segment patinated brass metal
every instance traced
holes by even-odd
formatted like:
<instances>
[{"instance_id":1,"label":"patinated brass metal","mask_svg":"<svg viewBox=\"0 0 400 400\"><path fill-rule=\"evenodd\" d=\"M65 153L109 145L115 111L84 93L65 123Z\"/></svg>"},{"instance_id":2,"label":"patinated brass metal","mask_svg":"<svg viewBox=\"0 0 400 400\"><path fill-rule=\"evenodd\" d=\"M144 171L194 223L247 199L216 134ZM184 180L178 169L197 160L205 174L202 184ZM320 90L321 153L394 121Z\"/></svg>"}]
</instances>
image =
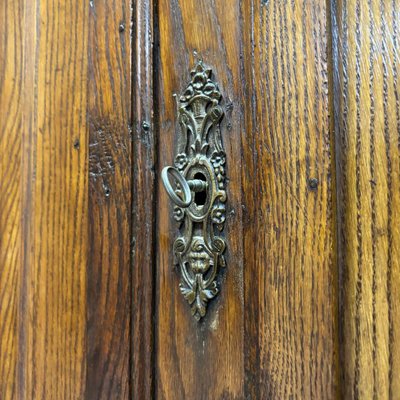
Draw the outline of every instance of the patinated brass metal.
<instances>
[{"instance_id":1,"label":"patinated brass metal","mask_svg":"<svg viewBox=\"0 0 400 400\"><path fill-rule=\"evenodd\" d=\"M217 276L219 267L225 267L224 253L226 245L225 241L221 236L224 227L226 195L225 163L226 157L221 138L220 123L224 113L220 105L221 95L218 86L211 78L211 69L205 67L202 61L199 61L191 72L191 80L181 96L177 97L178 119L180 130L174 163L175 167L165 167L162 173L162 180L167 192L174 204L174 218L179 224L179 234L174 242L173 249L181 274L180 290L191 307L193 316L198 320L205 316L208 301L216 296L218 292ZM175 179L174 189L170 182L169 174Z\"/></svg>"}]
</instances>

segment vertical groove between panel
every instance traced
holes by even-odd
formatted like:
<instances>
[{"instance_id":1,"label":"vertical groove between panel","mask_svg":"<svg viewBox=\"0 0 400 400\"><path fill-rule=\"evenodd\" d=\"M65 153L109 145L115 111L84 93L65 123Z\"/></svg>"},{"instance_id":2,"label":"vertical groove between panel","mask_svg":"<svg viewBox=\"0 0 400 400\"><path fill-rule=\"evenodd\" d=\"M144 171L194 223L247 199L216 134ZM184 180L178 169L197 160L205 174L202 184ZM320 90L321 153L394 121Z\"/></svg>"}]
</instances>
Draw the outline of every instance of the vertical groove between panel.
<instances>
[{"instance_id":1,"label":"vertical groove between panel","mask_svg":"<svg viewBox=\"0 0 400 400\"><path fill-rule=\"evenodd\" d=\"M131 399L154 399L154 343L155 339L154 322L155 253L156 205L157 137L155 91L154 64L156 49L154 44L156 32L154 27L156 20L156 0L145 0L140 2L132 2L133 17L131 27L132 69L132 100L131 121L133 165L132 174L132 216L131 221L132 229L131 252L132 284L131 345Z\"/></svg>"}]
</instances>

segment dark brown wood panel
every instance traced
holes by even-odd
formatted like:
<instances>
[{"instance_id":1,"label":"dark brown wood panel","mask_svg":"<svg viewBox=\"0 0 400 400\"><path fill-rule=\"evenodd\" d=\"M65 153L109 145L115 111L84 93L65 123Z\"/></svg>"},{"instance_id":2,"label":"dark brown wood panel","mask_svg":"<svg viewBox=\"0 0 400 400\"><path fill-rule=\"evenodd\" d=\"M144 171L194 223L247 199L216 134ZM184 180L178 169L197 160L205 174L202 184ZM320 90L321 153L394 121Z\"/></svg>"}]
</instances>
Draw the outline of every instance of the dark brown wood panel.
<instances>
[{"instance_id":1,"label":"dark brown wood panel","mask_svg":"<svg viewBox=\"0 0 400 400\"><path fill-rule=\"evenodd\" d=\"M242 103L245 108L246 128L242 133L244 162L242 168L244 203L243 223L244 231L245 366L246 380L246 393L250 399L332 399L336 397L337 373L336 263L335 250L334 156L330 123L327 10L325 0L284 1L271 0L243 2L243 32L245 87Z\"/></svg>"},{"instance_id":2,"label":"dark brown wood panel","mask_svg":"<svg viewBox=\"0 0 400 400\"><path fill-rule=\"evenodd\" d=\"M15 399L50 399L83 398L85 390L86 362L86 283L88 212L88 133L86 117L87 103L87 90L88 8L84 3L73 1L60 1L34 0L24 3L24 16L20 21L24 33L23 84L21 104L23 108L23 126L19 132L23 143L22 166L22 232L21 242L23 246L21 290L21 306L19 316L18 392Z\"/></svg>"},{"instance_id":3,"label":"dark brown wood panel","mask_svg":"<svg viewBox=\"0 0 400 400\"><path fill-rule=\"evenodd\" d=\"M0 243L0 399L337 399L396 399L400 390L400 113L399 52L400 0L259 0L165 0L117 1L5 0L0 6ZM220 269L220 293L209 303L206 317L197 323L179 289L179 271L174 265L172 245L177 231L170 201L157 178L163 166L172 165L178 132L175 94L181 93L190 80L190 71L199 58L211 69L222 93L225 116L220 127L227 156L227 213L223 235L227 242L226 269Z\"/></svg>"},{"instance_id":4,"label":"dark brown wood panel","mask_svg":"<svg viewBox=\"0 0 400 400\"><path fill-rule=\"evenodd\" d=\"M22 127L22 114L23 46L22 42L23 34L21 21L23 17L23 1L3 1L0 6L0 25L2 29L0 41L0 183L0 398L7 400L16 398L17 382L18 342L18 312L20 293L22 243L20 239L22 211L21 206L21 167L22 143L20 134Z\"/></svg>"},{"instance_id":5,"label":"dark brown wood panel","mask_svg":"<svg viewBox=\"0 0 400 400\"><path fill-rule=\"evenodd\" d=\"M342 386L344 398L365 399L399 399L400 387L400 232L399 228L400 206L400 111L399 54L400 2L379 0L362 1L358 0L339 1L332 2L335 74L335 118L337 133L339 221L339 262L341 273L341 361L343 368Z\"/></svg>"},{"instance_id":6,"label":"dark brown wood panel","mask_svg":"<svg viewBox=\"0 0 400 400\"><path fill-rule=\"evenodd\" d=\"M240 1L231 1L228 6L225 1L187 0L178 1L160 0L158 5L160 49L157 64L157 85L159 156L158 170L173 163L177 113L174 93L180 93L190 81L190 73L197 57L201 57L206 65L212 68L223 95L223 104L227 110L221 129L227 155L227 176L229 180L227 188L227 217L224 233L227 240L226 267L221 273L223 278L218 296L209 304L206 317L198 323L192 316L190 307L179 291L179 271L174 268L172 246L177 227L172 217L172 207L163 187L158 185L157 229L156 234L157 250L156 319L156 399L244 399L243 348L243 284L242 233L241 144L242 120L240 54Z\"/></svg>"},{"instance_id":7,"label":"dark brown wood panel","mask_svg":"<svg viewBox=\"0 0 400 400\"><path fill-rule=\"evenodd\" d=\"M131 94L131 64L130 41L131 8L129 0L113 2L105 0L95 0L86 3L89 10L89 59L88 104L89 142L89 238L87 334L87 351L88 363L86 399L129 399L130 319L131 304L130 229L131 201L131 174L132 152L130 132Z\"/></svg>"},{"instance_id":8,"label":"dark brown wood panel","mask_svg":"<svg viewBox=\"0 0 400 400\"><path fill-rule=\"evenodd\" d=\"M2 113L7 113L7 118L1 118L0 148L2 153L0 165L1 190L0 245L1 274L0 397L6 399L129 398L130 312L131 308L130 273L131 162L132 143L130 133L131 96L130 3L88 2L33 1L29 2L5 2L1 7L0 17L6 30L0 48L4 61L0 68Z\"/></svg>"},{"instance_id":9,"label":"dark brown wood panel","mask_svg":"<svg viewBox=\"0 0 400 400\"><path fill-rule=\"evenodd\" d=\"M227 7L223 3L181 2L160 2L159 15L160 27L159 111L160 168L172 162L175 139L176 109L171 94L180 92L188 82L188 72L194 63L194 52L213 68L225 98L225 107L229 110L222 131L227 150L229 211L226 237L228 241L228 267L222 283L220 297L212 303L204 321L196 324L190 315L190 309L177 289L178 274L174 271L171 246L176 228L170 217L171 206L161 186L159 192L157 257L157 378L156 393L159 398L255 398L335 398L337 387L337 333L335 211L334 158L330 116L328 59L329 45L326 4L322 1L287 3L275 1L234 4Z\"/></svg>"},{"instance_id":10,"label":"dark brown wood panel","mask_svg":"<svg viewBox=\"0 0 400 400\"><path fill-rule=\"evenodd\" d=\"M1 328L1 398L129 398L130 306L131 300L130 281L131 145L130 130L131 96L130 61L130 37L131 11L129 2L114 4L89 2L84 4L36 1L27 3L6 1L1 7L1 17L7 29L1 51L7 61L1 65L1 108L9 117L2 119L1 160L2 209L7 213L1 213Z\"/></svg>"}]
</instances>

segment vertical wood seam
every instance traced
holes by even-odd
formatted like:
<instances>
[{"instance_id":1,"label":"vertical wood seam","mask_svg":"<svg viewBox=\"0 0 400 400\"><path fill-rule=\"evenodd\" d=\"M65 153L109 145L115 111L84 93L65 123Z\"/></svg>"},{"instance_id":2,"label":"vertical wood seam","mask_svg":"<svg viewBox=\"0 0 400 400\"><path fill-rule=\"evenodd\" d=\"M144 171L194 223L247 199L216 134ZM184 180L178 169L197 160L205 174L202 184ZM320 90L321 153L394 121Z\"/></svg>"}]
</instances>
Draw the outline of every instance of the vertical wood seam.
<instances>
[{"instance_id":1,"label":"vertical wood seam","mask_svg":"<svg viewBox=\"0 0 400 400\"><path fill-rule=\"evenodd\" d=\"M332 204L334 208L332 211L332 228L333 236L332 265L334 276L334 310L333 314L334 318L332 322L333 327L335 355L334 356L335 377L334 382L333 394L337 399L341 399L343 395L342 390L342 383L340 347L341 335L340 303L339 299L341 275L339 257L339 214L340 210L338 201L339 197L338 194L338 152L336 117L335 111L336 109L335 82L337 71L338 58L336 45L338 36L337 35L336 0L326 0L326 11L327 9L326 21L328 42L327 45L328 93L329 127L331 132L330 136L331 156L332 186Z\"/></svg>"},{"instance_id":2,"label":"vertical wood seam","mask_svg":"<svg viewBox=\"0 0 400 400\"><path fill-rule=\"evenodd\" d=\"M141 2L131 2L132 13L131 34L132 63L131 84L132 102L131 115L132 154L134 155L132 162L131 248L132 289L131 326L131 352L130 356L131 398L154 398L154 371L155 367L154 352L155 343L154 320L155 299L154 292L156 273L155 241L157 188L156 183L157 157L157 134L156 119L157 107L155 103L155 71L156 47L154 43L156 35L156 27L157 5L155 0L145 0Z\"/></svg>"},{"instance_id":3,"label":"vertical wood seam","mask_svg":"<svg viewBox=\"0 0 400 400\"><path fill-rule=\"evenodd\" d=\"M343 194L341 191L343 187L342 180L347 178L338 172L342 167L341 151L343 146L341 141L339 121L342 101L342 97L336 95L336 91L339 87L341 66L342 64L346 65L346 59L342 60L339 50L339 45L338 6L337 0L327 0L328 8L330 12L328 20L331 41L330 45L331 49L331 56L329 60L331 64L331 84L330 82L331 93L330 97L332 104L331 108L333 112L331 122L333 130L333 136L335 164L335 181L336 227L335 231L336 239L336 255L337 277L337 315L338 325L337 329L338 336L337 341L338 346L337 363L338 367L337 380L337 389L336 393L338 398L342 399L344 395L343 384L345 380L343 367L344 363L343 345L344 341L343 301L344 263L343 253L344 242L342 242L344 235L342 234L344 223L343 216L340 212L342 208Z\"/></svg>"}]
</instances>

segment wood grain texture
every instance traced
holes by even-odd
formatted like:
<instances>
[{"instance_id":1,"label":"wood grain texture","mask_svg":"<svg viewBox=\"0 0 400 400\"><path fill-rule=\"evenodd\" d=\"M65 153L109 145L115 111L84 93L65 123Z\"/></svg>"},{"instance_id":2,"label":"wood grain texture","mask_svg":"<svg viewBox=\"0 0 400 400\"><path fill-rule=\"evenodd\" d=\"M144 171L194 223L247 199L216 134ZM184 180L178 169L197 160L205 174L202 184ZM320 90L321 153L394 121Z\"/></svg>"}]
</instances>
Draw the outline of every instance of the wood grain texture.
<instances>
[{"instance_id":1,"label":"wood grain texture","mask_svg":"<svg viewBox=\"0 0 400 400\"><path fill-rule=\"evenodd\" d=\"M88 366L86 392L86 399L127 399L129 395L129 381L131 294L130 252L131 174L132 153L130 131L131 93L131 71L130 36L131 10L129 0L114 2L102 0L86 3L90 6L89 51L88 115L89 127L89 229L88 297L87 324L87 348Z\"/></svg>"},{"instance_id":2,"label":"wood grain texture","mask_svg":"<svg viewBox=\"0 0 400 400\"><path fill-rule=\"evenodd\" d=\"M2 114L7 112L7 118L0 118L0 186L0 241L0 317L0 399L78 399L129 398L130 306L131 301L130 284L131 143L129 126L131 109L130 94L130 36L131 10L128 2L116 4L68 1L35 0L28 2L3 2L0 9L0 19L3 23L0 47L2 61L0 69Z\"/></svg>"},{"instance_id":3,"label":"wood grain texture","mask_svg":"<svg viewBox=\"0 0 400 400\"><path fill-rule=\"evenodd\" d=\"M131 331L132 353L132 397L136 399L154 399L154 378L153 374L154 366L154 304L155 244L155 210L156 188L155 184L156 140L154 118L155 108L153 87L154 83L153 44L155 37L154 29L153 0L144 0L136 3L133 19L133 45L132 97L133 173L132 237L132 327Z\"/></svg>"},{"instance_id":4,"label":"wood grain texture","mask_svg":"<svg viewBox=\"0 0 400 400\"><path fill-rule=\"evenodd\" d=\"M7 400L16 398L17 382L18 342L18 314L20 290L22 243L20 239L21 231L21 150L22 143L20 134L22 126L22 85L23 73L22 52L23 48L22 41L23 33L21 23L23 16L23 1L3 1L0 6L0 26L2 27L0 39L0 108L2 116L0 118L0 399Z\"/></svg>"},{"instance_id":5,"label":"wood grain texture","mask_svg":"<svg viewBox=\"0 0 400 400\"><path fill-rule=\"evenodd\" d=\"M243 348L243 309L241 201L241 141L242 121L240 55L240 1L230 1L228 7L225 1L191 0L174 1L160 0L158 6L160 47L157 74L158 127L159 131L158 170L173 163L176 135L176 104L173 94L182 92L190 80L190 72L195 62L194 50L215 73L214 78L221 90L226 111L221 130L227 156L227 218L224 231L227 242L226 262L228 266L220 272L222 279L218 296L209 304L207 314L202 322L196 322L191 313L190 307L179 291L179 272L174 268L172 246L177 227L172 217L172 207L163 187L158 185L157 231L156 330L156 381L155 394L157 399L244 399Z\"/></svg>"},{"instance_id":6,"label":"wood grain texture","mask_svg":"<svg viewBox=\"0 0 400 400\"><path fill-rule=\"evenodd\" d=\"M272 0L243 2L243 31L245 86L243 101L246 119L242 148L244 159L242 170L244 201L244 245L245 353L246 395L251 399L336 399L337 381L337 345L335 232L334 173L334 157L329 115L330 111L328 75L328 35L326 2L318 0L306 1L285 1Z\"/></svg>"},{"instance_id":7,"label":"wood grain texture","mask_svg":"<svg viewBox=\"0 0 400 400\"><path fill-rule=\"evenodd\" d=\"M118 1L4 0L0 6L0 399L336 399L400 399L400 104L399 63L400 0L248 0L164 0ZM221 270L220 293L210 302L205 319L197 323L179 290L179 272L173 265L172 245L177 229L170 202L157 177L163 166L173 164L177 131L175 93L180 93L190 80L190 71L198 57L211 68L223 95L222 137L227 154L227 218L223 234L227 242L227 269Z\"/></svg>"},{"instance_id":8,"label":"wood grain texture","mask_svg":"<svg viewBox=\"0 0 400 400\"><path fill-rule=\"evenodd\" d=\"M162 188L158 197L157 328L157 375L156 393L158 398L247 398L251 399L320 398L335 398L337 389L337 340L336 269L334 173L329 95L327 11L325 1L283 3L278 1L233 3L228 7L221 2L161 2L159 7L160 39L159 107L160 133L160 167L171 163L174 149L176 109L170 94L180 92L187 82L188 72L193 64L193 50L197 52L215 72L224 96L228 113L222 130L227 151L229 215L226 233L228 244L227 270L222 283L220 297L212 303L206 319L199 324L193 321L189 308L177 290L178 273L174 273L171 246L176 228L170 217L170 206Z\"/></svg>"},{"instance_id":9,"label":"wood grain texture","mask_svg":"<svg viewBox=\"0 0 400 400\"><path fill-rule=\"evenodd\" d=\"M335 73L335 121L337 132L338 172L338 199L341 212L339 222L339 260L341 272L341 362L343 366L343 376L342 385L344 398L365 399L399 399L400 394L400 232L398 223L400 215L400 117L399 50L400 2L379 0L360 1L355 0L332 2Z\"/></svg>"},{"instance_id":10,"label":"wood grain texture","mask_svg":"<svg viewBox=\"0 0 400 400\"><path fill-rule=\"evenodd\" d=\"M85 390L86 358L86 283L88 208L88 160L86 111L87 99L87 55L88 9L83 3L72 1L37 1L25 2L22 28L24 33L24 62L23 95L21 102L23 109L23 126L20 132L23 144L22 161L22 241L23 246L21 292L21 306L19 320L19 350L18 389L17 399L53 399L82 398ZM79 148L73 145L77 140L81 143Z\"/></svg>"}]
</instances>

